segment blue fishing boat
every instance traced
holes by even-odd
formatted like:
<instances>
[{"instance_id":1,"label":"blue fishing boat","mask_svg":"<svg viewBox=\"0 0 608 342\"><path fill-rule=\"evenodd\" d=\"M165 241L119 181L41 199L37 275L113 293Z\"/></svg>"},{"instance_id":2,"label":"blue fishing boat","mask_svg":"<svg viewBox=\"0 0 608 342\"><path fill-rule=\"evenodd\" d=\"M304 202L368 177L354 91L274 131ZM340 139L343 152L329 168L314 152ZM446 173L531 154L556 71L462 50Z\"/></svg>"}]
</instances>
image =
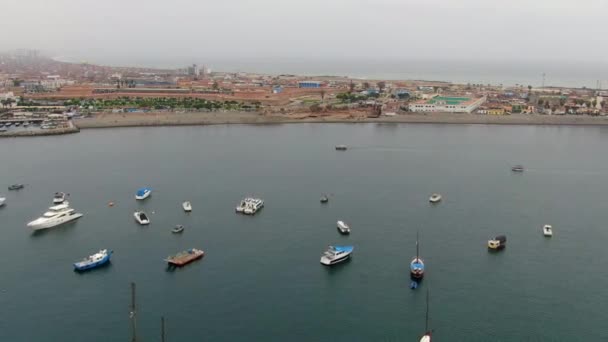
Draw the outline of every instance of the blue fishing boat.
<instances>
[{"instance_id":1,"label":"blue fishing boat","mask_svg":"<svg viewBox=\"0 0 608 342\"><path fill-rule=\"evenodd\" d=\"M142 188L137 191L136 194L135 198L138 200L143 200L147 198L151 195L152 190L153 189L145 187L147 188Z\"/></svg>"},{"instance_id":2,"label":"blue fishing boat","mask_svg":"<svg viewBox=\"0 0 608 342\"><path fill-rule=\"evenodd\" d=\"M85 258L81 261L73 264L76 271L83 271L99 267L109 262L111 256L113 252L106 249L103 249L96 253Z\"/></svg>"},{"instance_id":3,"label":"blue fishing boat","mask_svg":"<svg viewBox=\"0 0 608 342\"><path fill-rule=\"evenodd\" d=\"M417 232L416 249L416 257L412 259L411 263L410 264L410 274L412 278L417 279L422 279L424 275L425 267L423 260L419 257L419 249L418 234Z\"/></svg>"}]
</instances>

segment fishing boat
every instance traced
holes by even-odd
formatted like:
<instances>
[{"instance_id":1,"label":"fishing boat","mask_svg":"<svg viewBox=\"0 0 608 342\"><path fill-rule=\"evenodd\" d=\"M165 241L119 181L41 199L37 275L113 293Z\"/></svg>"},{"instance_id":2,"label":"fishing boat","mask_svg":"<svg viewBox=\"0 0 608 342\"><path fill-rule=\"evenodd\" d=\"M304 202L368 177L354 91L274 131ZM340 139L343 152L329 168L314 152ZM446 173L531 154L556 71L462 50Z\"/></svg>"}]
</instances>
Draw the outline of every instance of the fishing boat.
<instances>
[{"instance_id":1,"label":"fishing boat","mask_svg":"<svg viewBox=\"0 0 608 342\"><path fill-rule=\"evenodd\" d=\"M143 200L149 197L151 194L152 189L150 188L140 188L136 193L135 198L138 200Z\"/></svg>"},{"instance_id":2,"label":"fishing boat","mask_svg":"<svg viewBox=\"0 0 608 342\"><path fill-rule=\"evenodd\" d=\"M344 145L343 144L335 146L335 149L339 151L346 151L348 149L347 145Z\"/></svg>"},{"instance_id":3,"label":"fishing boat","mask_svg":"<svg viewBox=\"0 0 608 342\"><path fill-rule=\"evenodd\" d=\"M66 194L62 192L56 192L53 198L53 203L56 204L60 204L64 202L66 198Z\"/></svg>"},{"instance_id":4,"label":"fishing boat","mask_svg":"<svg viewBox=\"0 0 608 342\"><path fill-rule=\"evenodd\" d=\"M75 210L69 207L69 202L65 202L62 204L50 207L42 216L28 223L27 226L36 230L51 228L60 225L77 219L83 216L83 214L75 212Z\"/></svg>"},{"instance_id":5,"label":"fishing boat","mask_svg":"<svg viewBox=\"0 0 608 342\"><path fill-rule=\"evenodd\" d=\"M8 187L8 190L19 190L24 188L24 185L22 184L13 184Z\"/></svg>"},{"instance_id":6,"label":"fishing boat","mask_svg":"<svg viewBox=\"0 0 608 342\"><path fill-rule=\"evenodd\" d=\"M345 222L341 221L337 221L337 227L338 231L342 234L350 234L350 228Z\"/></svg>"},{"instance_id":7,"label":"fishing boat","mask_svg":"<svg viewBox=\"0 0 608 342\"><path fill-rule=\"evenodd\" d=\"M414 257L410 263L410 274L413 279L422 279L424 276L425 266L423 261L419 256L419 249L418 234L417 232L416 249L416 257Z\"/></svg>"},{"instance_id":8,"label":"fishing boat","mask_svg":"<svg viewBox=\"0 0 608 342\"><path fill-rule=\"evenodd\" d=\"M81 261L73 264L76 271L83 271L99 267L109 262L113 251L108 251L107 249L103 249L96 253L85 258Z\"/></svg>"},{"instance_id":9,"label":"fishing boat","mask_svg":"<svg viewBox=\"0 0 608 342\"><path fill-rule=\"evenodd\" d=\"M431 342L432 336L432 330L429 329L429 291L427 287L426 305L425 324L425 334L421 337L420 342Z\"/></svg>"},{"instance_id":10,"label":"fishing boat","mask_svg":"<svg viewBox=\"0 0 608 342\"><path fill-rule=\"evenodd\" d=\"M194 248L192 248L185 251L179 253L173 256L168 256L165 260L169 265L174 266L180 267L199 259L204 256L204 251Z\"/></svg>"},{"instance_id":11,"label":"fishing boat","mask_svg":"<svg viewBox=\"0 0 608 342\"><path fill-rule=\"evenodd\" d=\"M543 235L546 237L552 237L553 234L552 227L551 225L544 225L543 228Z\"/></svg>"},{"instance_id":12,"label":"fishing boat","mask_svg":"<svg viewBox=\"0 0 608 342\"><path fill-rule=\"evenodd\" d=\"M435 193L434 193L430 196L429 201L432 203L437 203L441 201L442 199L442 198L441 194Z\"/></svg>"},{"instance_id":13,"label":"fishing boat","mask_svg":"<svg viewBox=\"0 0 608 342\"><path fill-rule=\"evenodd\" d=\"M326 195L324 195L320 198L320 202L322 203L326 203L330 200L329 199Z\"/></svg>"},{"instance_id":14,"label":"fishing boat","mask_svg":"<svg viewBox=\"0 0 608 342\"><path fill-rule=\"evenodd\" d=\"M327 250L323 254L320 260L321 264L329 266L345 261L349 259L354 249L354 246L329 246Z\"/></svg>"},{"instance_id":15,"label":"fishing boat","mask_svg":"<svg viewBox=\"0 0 608 342\"><path fill-rule=\"evenodd\" d=\"M513 166L511 170L514 172L523 172L524 170L524 169L523 165L517 165Z\"/></svg>"},{"instance_id":16,"label":"fishing boat","mask_svg":"<svg viewBox=\"0 0 608 342\"><path fill-rule=\"evenodd\" d=\"M141 225L146 225L150 223L150 221L148 217L145 212L141 211L137 211L134 213L134 217L137 222Z\"/></svg>"},{"instance_id":17,"label":"fishing boat","mask_svg":"<svg viewBox=\"0 0 608 342\"><path fill-rule=\"evenodd\" d=\"M190 212L192 211L192 207L190 202L188 201L186 201L182 203L183 210L186 212Z\"/></svg>"},{"instance_id":18,"label":"fishing boat","mask_svg":"<svg viewBox=\"0 0 608 342\"><path fill-rule=\"evenodd\" d=\"M507 239L505 235L499 235L492 239L488 240L488 248L491 250L500 250L505 248L506 246Z\"/></svg>"},{"instance_id":19,"label":"fishing boat","mask_svg":"<svg viewBox=\"0 0 608 342\"><path fill-rule=\"evenodd\" d=\"M185 230L184 229L183 225L177 225L170 231L175 234L180 233L181 233Z\"/></svg>"}]
</instances>

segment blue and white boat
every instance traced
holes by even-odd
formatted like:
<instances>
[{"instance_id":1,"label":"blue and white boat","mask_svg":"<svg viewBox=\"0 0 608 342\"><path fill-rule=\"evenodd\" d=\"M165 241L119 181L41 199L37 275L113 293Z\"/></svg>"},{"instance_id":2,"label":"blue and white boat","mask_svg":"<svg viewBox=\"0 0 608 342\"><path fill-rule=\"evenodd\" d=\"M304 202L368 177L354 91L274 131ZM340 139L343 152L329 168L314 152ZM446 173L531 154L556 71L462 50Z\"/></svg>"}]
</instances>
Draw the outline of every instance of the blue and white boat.
<instances>
[{"instance_id":1,"label":"blue and white boat","mask_svg":"<svg viewBox=\"0 0 608 342\"><path fill-rule=\"evenodd\" d=\"M109 262L111 256L113 252L106 249L104 249L94 254L89 256L81 261L73 264L76 271L83 271L99 267Z\"/></svg>"},{"instance_id":2,"label":"blue and white boat","mask_svg":"<svg viewBox=\"0 0 608 342\"><path fill-rule=\"evenodd\" d=\"M419 250L418 235L417 233L416 248L416 257L413 258L410 264L410 274L412 278L417 279L422 279L424 275L425 267L423 260L419 257Z\"/></svg>"},{"instance_id":3,"label":"blue and white boat","mask_svg":"<svg viewBox=\"0 0 608 342\"><path fill-rule=\"evenodd\" d=\"M139 200L143 200L147 198L151 195L152 189L150 188L142 188L138 190L135 196L136 199Z\"/></svg>"},{"instance_id":4,"label":"blue and white boat","mask_svg":"<svg viewBox=\"0 0 608 342\"><path fill-rule=\"evenodd\" d=\"M320 260L321 264L326 265L333 265L344 261L350 258L354 248L353 246L329 246L328 250L323 253Z\"/></svg>"}]
</instances>

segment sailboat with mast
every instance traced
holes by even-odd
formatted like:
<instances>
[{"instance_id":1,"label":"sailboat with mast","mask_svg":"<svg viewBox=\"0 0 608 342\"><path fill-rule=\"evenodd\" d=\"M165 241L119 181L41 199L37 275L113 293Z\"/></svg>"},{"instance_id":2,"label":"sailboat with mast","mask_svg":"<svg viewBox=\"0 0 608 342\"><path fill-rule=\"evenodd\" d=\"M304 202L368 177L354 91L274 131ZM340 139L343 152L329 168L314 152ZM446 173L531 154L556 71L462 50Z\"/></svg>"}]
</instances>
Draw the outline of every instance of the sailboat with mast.
<instances>
[{"instance_id":1,"label":"sailboat with mast","mask_svg":"<svg viewBox=\"0 0 608 342\"><path fill-rule=\"evenodd\" d=\"M421 337L420 342L431 342L432 331L430 330L429 329L429 290L427 287L426 306L425 327L425 334Z\"/></svg>"},{"instance_id":2,"label":"sailboat with mast","mask_svg":"<svg viewBox=\"0 0 608 342\"><path fill-rule=\"evenodd\" d=\"M413 279L420 280L422 279L424 275L425 267L423 260L420 258L419 253L419 247L418 234L417 232L416 249L416 257L412 259L411 263L410 264L410 274Z\"/></svg>"}]
</instances>

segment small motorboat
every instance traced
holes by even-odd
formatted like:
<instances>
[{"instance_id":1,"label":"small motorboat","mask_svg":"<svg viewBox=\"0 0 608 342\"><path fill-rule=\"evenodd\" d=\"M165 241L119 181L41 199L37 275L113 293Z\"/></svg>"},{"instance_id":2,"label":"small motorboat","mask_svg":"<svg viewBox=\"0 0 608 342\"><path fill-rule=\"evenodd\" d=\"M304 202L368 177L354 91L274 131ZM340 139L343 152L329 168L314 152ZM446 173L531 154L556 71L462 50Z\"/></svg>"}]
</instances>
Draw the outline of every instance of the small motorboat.
<instances>
[{"instance_id":1,"label":"small motorboat","mask_svg":"<svg viewBox=\"0 0 608 342\"><path fill-rule=\"evenodd\" d=\"M329 200L328 196L324 195L320 198L320 202L323 203L327 203Z\"/></svg>"},{"instance_id":2,"label":"small motorboat","mask_svg":"<svg viewBox=\"0 0 608 342\"><path fill-rule=\"evenodd\" d=\"M552 237L553 234L552 227L551 225L544 225L543 228L543 235L546 237Z\"/></svg>"},{"instance_id":3,"label":"small motorboat","mask_svg":"<svg viewBox=\"0 0 608 342\"><path fill-rule=\"evenodd\" d=\"M22 184L13 184L8 187L8 190L19 190L24 188L24 185Z\"/></svg>"},{"instance_id":4,"label":"small motorboat","mask_svg":"<svg viewBox=\"0 0 608 342\"><path fill-rule=\"evenodd\" d=\"M143 200L149 197L151 194L152 189L150 188L140 188L136 193L135 198L138 200Z\"/></svg>"},{"instance_id":5,"label":"small motorboat","mask_svg":"<svg viewBox=\"0 0 608 342\"><path fill-rule=\"evenodd\" d=\"M185 230L184 229L183 225L177 225L171 230L173 232L171 233L178 234L176 233L181 233Z\"/></svg>"},{"instance_id":6,"label":"small motorboat","mask_svg":"<svg viewBox=\"0 0 608 342\"><path fill-rule=\"evenodd\" d=\"M186 212L190 212L192 211L192 207L190 202L188 201L186 201L182 203L183 210Z\"/></svg>"},{"instance_id":7,"label":"small motorboat","mask_svg":"<svg viewBox=\"0 0 608 342\"><path fill-rule=\"evenodd\" d=\"M61 204L65 201L66 197L66 194L62 192L56 192L53 198L53 203L56 204Z\"/></svg>"},{"instance_id":8,"label":"small motorboat","mask_svg":"<svg viewBox=\"0 0 608 342\"><path fill-rule=\"evenodd\" d=\"M346 151L348 149L347 145L344 145L343 144L335 146L335 149L339 151Z\"/></svg>"},{"instance_id":9,"label":"small motorboat","mask_svg":"<svg viewBox=\"0 0 608 342\"><path fill-rule=\"evenodd\" d=\"M430 196L429 201L432 203L437 203L441 201L442 199L442 198L441 194L435 193L434 193Z\"/></svg>"},{"instance_id":10,"label":"small motorboat","mask_svg":"<svg viewBox=\"0 0 608 342\"><path fill-rule=\"evenodd\" d=\"M345 222L341 221L337 221L337 228L341 234L350 234L350 228Z\"/></svg>"},{"instance_id":11,"label":"small motorboat","mask_svg":"<svg viewBox=\"0 0 608 342\"><path fill-rule=\"evenodd\" d=\"M513 166L511 170L514 172L523 172L524 170L524 169L523 165L517 165Z\"/></svg>"},{"instance_id":12,"label":"small motorboat","mask_svg":"<svg viewBox=\"0 0 608 342\"><path fill-rule=\"evenodd\" d=\"M81 261L73 264L76 271L83 271L99 267L109 262L113 251L108 251L107 249L103 249L96 253L85 258Z\"/></svg>"},{"instance_id":13,"label":"small motorboat","mask_svg":"<svg viewBox=\"0 0 608 342\"><path fill-rule=\"evenodd\" d=\"M505 235L500 235L488 241L488 248L491 250L500 250L505 248L507 239Z\"/></svg>"},{"instance_id":14,"label":"small motorboat","mask_svg":"<svg viewBox=\"0 0 608 342\"><path fill-rule=\"evenodd\" d=\"M150 223L150 221L148 217L145 212L141 211L137 211L134 213L134 217L137 222L141 225L146 225Z\"/></svg>"},{"instance_id":15,"label":"small motorboat","mask_svg":"<svg viewBox=\"0 0 608 342\"><path fill-rule=\"evenodd\" d=\"M321 264L329 266L342 262L349 259L354 249L354 246L329 246L327 250L323 254L320 260Z\"/></svg>"},{"instance_id":16,"label":"small motorboat","mask_svg":"<svg viewBox=\"0 0 608 342\"><path fill-rule=\"evenodd\" d=\"M0 207L4 206L6 201L6 198L4 197L0 197Z\"/></svg>"}]
</instances>

